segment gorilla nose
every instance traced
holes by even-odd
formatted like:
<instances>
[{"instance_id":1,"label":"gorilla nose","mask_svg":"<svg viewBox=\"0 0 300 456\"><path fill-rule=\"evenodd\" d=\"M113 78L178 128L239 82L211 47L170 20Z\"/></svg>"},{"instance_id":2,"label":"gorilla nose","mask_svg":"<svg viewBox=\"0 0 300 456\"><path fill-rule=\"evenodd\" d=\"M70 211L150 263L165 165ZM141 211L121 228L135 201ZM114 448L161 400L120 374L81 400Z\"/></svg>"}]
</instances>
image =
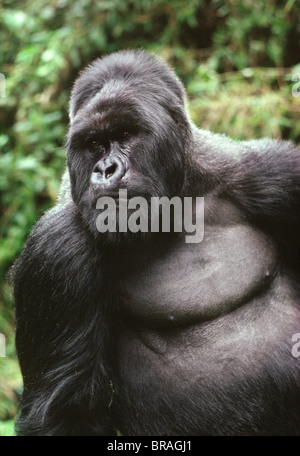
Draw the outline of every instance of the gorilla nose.
<instances>
[{"instance_id":1,"label":"gorilla nose","mask_svg":"<svg viewBox=\"0 0 300 456\"><path fill-rule=\"evenodd\" d=\"M126 171L126 166L124 162L118 157L111 156L113 157L107 157L102 159L98 161L93 170L91 180L93 185L110 186L115 186L121 179L125 175Z\"/></svg>"}]
</instances>

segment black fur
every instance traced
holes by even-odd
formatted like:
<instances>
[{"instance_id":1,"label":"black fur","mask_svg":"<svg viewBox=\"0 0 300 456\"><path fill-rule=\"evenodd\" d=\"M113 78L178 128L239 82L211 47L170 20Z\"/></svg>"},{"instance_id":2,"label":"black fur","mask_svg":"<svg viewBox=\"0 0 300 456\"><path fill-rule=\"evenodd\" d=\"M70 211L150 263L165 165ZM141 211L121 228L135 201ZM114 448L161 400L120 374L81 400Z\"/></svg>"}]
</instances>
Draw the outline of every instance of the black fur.
<instances>
[{"instance_id":1,"label":"black fur","mask_svg":"<svg viewBox=\"0 0 300 456\"><path fill-rule=\"evenodd\" d=\"M264 435L285 434L300 435L300 382L299 361L290 355L292 332L300 332L299 241L300 219L300 152L292 143L267 140L240 142L197 129L187 115L184 90L180 82L166 64L147 53L127 51L114 54L97 60L81 73L72 91L68 140L68 167L57 206L45 214L37 224L12 272L16 310L16 344L24 381L24 391L16 427L19 435L114 435L117 429L126 434L166 435ZM278 261L274 282L267 281L254 297L244 296L257 308L258 320L265 307L261 308L261 302L272 303L284 295L282 317L275 316L271 306L267 316L276 333L285 335L284 343L270 341L270 350L260 352L251 338L226 355L227 359L240 359L245 348L258 355L248 357L243 367L230 369L235 373L220 376L205 375L209 360L222 359L217 351L200 356L196 364L203 365L203 378L191 377L189 385L172 383L170 389L160 376L156 361L151 365L152 350L147 370L132 356L132 363L122 364L122 331L148 331L167 341L180 329L145 321L124 312L121 279L124 270L131 268L130 258L139 258L142 267L158 252L158 262L172 248L174 236L158 233L142 239L139 235L98 234L95 224L97 213L92 203L107 192L102 189L91 189L90 178L101 152L88 150L85 141L90 131L101 131L106 152L122 157L128 170L124 184L130 196L204 196L214 201L208 208L208 219L215 216L214 204L229 203L239 214L239 224L252 227L267 236ZM203 340L215 325L222 341L226 340L227 314L221 314L216 321L204 321L199 325ZM251 312L246 305L231 312L232 328L239 321L255 321ZM131 129L128 142L110 141L111 130L116 137L122 129ZM183 337L198 324L196 320L182 330ZM269 343L263 326L256 337ZM277 278L284 278L284 285L272 291ZM176 350L181 351L181 338L176 336ZM221 226L228 221L220 211ZM104 120L93 114L105 112ZM249 318L240 315L249 311Z\"/></svg>"}]
</instances>

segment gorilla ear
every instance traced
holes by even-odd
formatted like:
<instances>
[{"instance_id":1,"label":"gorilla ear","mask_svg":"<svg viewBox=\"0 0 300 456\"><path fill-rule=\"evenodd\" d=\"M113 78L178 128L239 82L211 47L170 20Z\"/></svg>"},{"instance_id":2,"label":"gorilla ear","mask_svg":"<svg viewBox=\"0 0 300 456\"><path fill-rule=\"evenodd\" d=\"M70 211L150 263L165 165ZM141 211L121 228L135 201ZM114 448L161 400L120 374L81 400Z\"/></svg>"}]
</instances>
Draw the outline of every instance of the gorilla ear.
<instances>
[{"instance_id":1,"label":"gorilla ear","mask_svg":"<svg viewBox=\"0 0 300 456\"><path fill-rule=\"evenodd\" d=\"M185 107L186 105L184 101L181 105L181 103L177 105L170 105L166 107L166 108L169 113L171 117L178 126L183 126L184 129L187 129L189 125L189 121L187 119L188 115L188 111Z\"/></svg>"}]
</instances>

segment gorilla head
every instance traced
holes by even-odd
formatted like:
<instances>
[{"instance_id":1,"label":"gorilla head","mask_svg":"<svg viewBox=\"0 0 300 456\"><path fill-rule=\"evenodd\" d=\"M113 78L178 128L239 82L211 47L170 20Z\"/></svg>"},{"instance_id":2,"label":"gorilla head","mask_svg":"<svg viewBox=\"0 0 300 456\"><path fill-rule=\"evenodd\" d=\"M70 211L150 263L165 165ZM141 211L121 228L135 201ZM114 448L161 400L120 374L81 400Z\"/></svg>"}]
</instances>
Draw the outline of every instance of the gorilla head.
<instances>
[{"instance_id":1,"label":"gorilla head","mask_svg":"<svg viewBox=\"0 0 300 456\"><path fill-rule=\"evenodd\" d=\"M68 164L71 180L72 196L92 231L95 231L96 201L103 196L118 197L119 189L127 189L128 197L141 196L148 200L153 196L167 196L182 195L188 169L186 151L191 135L189 123L185 107L185 93L181 82L169 69L166 64L148 53L138 52L121 52L97 60L85 69L75 84L71 97L70 116L71 121L68 139Z\"/></svg>"}]
</instances>

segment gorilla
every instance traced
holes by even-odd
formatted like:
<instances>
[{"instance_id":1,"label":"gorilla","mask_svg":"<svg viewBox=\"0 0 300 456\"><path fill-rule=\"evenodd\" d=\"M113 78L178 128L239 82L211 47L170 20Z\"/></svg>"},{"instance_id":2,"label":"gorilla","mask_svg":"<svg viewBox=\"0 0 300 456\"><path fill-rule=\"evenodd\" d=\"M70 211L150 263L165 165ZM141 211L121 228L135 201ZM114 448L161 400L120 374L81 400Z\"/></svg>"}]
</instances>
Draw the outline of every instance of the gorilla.
<instances>
[{"instance_id":1,"label":"gorilla","mask_svg":"<svg viewBox=\"0 0 300 456\"><path fill-rule=\"evenodd\" d=\"M166 63L149 52L127 50L99 58L82 71L73 88L70 101L70 125L66 140L67 166L57 204L38 221L11 273L16 309L16 345L24 382L24 389L16 423L18 435L155 435L300 435L300 362L292 353L293 337L300 329L300 263L299 259L300 201L300 150L290 142L269 139L238 141L197 128L188 116L184 86ZM99 232L97 224L99 198L110 198L119 208L119 190L127 191L128 200L142 196L148 203L153 198L192 198L193 221L198 209L197 197L204 197L204 239L200 242L186 242L184 229L178 233L171 222L169 232L162 229L161 219L164 211L158 211L159 229L155 232L121 231L119 216L116 231ZM139 217L151 217L150 208Z\"/></svg>"}]
</instances>

